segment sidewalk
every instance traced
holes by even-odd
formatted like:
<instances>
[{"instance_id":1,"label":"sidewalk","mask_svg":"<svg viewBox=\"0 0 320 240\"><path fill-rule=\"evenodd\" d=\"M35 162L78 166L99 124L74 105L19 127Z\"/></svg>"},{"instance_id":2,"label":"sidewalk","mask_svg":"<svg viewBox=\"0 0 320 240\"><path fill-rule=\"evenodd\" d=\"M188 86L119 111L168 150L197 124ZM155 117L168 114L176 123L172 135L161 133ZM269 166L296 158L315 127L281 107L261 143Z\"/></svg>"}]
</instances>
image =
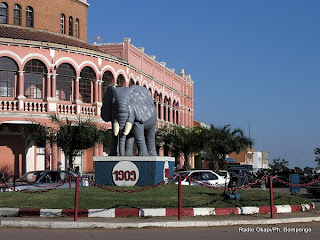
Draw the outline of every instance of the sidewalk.
<instances>
[{"instance_id":1,"label":"sidewalk","mask_svg":"<svg viewBox=\"0 0 320 240\"><path fill-rule=\"evenodd\" d=\"M272 220L269 214L239 215L217 216L193 217L183 217L180 222L177 217L155 217L147 218L149 217L135 218L130 217L124 218L81 218L79 217L77 222L74 222L74 219L70 217L38 218L30 217L0 217L0 227L17 227L40 228L76 229L104 228L105 229L135 228L154 227L168 227L172 228L181 227L213 227L237 225L261 225L287 223L310 222L315 221L320 222L320 209L317 209L310 211L276 214Z\"/></svg>"}]
</instances>

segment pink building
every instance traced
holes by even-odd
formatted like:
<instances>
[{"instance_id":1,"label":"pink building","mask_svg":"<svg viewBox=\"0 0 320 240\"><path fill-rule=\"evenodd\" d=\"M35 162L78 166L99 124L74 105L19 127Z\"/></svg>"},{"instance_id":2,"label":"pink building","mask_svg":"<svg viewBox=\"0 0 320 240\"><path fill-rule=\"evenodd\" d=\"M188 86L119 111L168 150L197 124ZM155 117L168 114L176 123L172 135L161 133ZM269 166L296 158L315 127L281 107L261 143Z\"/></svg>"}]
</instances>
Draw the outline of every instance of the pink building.
<instances>
[{"instance_id":1,"label":"pink building","mask_svg":"<svg viewBox=\"0 0 320 240\"><path fill-rule=\"evenodd\" d=\"M63 152L53 143L47 142L43 147L33 141L29 142L24 139L19 131L20 124L30 124L30 119L40 122L50 124L48 113L57 113L61 117L91 116L95 118L98 123L105 124L100 117L100 112L103 94L109 85L117 84L121 86L128 87L134 84L144 86L149 90L154 98L158 113L158 127L168 124L178 124L184 126L193 126L193 82L190 75L185 75L182 69L177 75L174 69L167 68L165 62L157 62L154 56L149 56L144 53L144 49L133 46L129 38L125 38L123 43L90 45L86 42L87 24L87 9L89 5L86 0L17 0L13 2L7 0L0 3L0 157L0 172L14 173L18 175L34 170L65 168L66 164ZM84 173L93 171L93 156L100 156L104 154L102 147L97 146L92 149L85 150L83 154L77 158L75 163ZM54 9L49 15L46 9Z\"/></svg>"}]
</instances>

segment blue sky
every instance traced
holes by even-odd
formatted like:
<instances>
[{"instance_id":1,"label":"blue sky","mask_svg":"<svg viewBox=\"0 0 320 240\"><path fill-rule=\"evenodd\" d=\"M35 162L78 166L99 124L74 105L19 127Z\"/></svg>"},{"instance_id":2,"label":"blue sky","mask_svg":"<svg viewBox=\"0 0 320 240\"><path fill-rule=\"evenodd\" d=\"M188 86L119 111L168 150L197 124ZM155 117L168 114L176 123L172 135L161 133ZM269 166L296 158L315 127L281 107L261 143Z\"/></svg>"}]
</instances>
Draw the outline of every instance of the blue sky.
<instances>
[{"instance_id":1,"label":"blue sky","mask_svg":"<svg viewBox=\"0 0 320 240\"><path fill-rule=\"evenodd\" d=\"M195 120L218 126L229 124L234 128L239 127L248 132L250 121L250 135L255 141L254 149L268 151L271 159L283 158L289 161L289 167L316 167L313 150L320 145L320 110L319 106L320 80L320 0L270 0L266 1L248 0L125 0L89 0L88 21L88 42L92 44L94 35L102 36L104 43L115 42L122 42L124 37L131 37L133 46L144 47L147 55L156 55L156 60L166 62L168 68L185 69L186 74L191 74L195 86L194 95Z\"/></svg>"}]
</instances>

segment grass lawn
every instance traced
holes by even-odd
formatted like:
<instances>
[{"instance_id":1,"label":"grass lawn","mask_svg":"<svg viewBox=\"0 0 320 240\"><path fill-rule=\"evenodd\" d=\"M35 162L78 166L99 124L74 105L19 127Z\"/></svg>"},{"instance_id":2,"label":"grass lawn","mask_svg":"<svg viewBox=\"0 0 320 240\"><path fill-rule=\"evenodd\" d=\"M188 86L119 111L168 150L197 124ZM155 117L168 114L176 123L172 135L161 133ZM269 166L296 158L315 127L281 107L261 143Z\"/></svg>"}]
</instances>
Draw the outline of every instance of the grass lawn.
<instances>
[{"instance_id":1,"label":"grass lawn","mask_svg":"<svg viewBox=\"0 0 320 240\"><path fill-rule=\"evenodd\" d=\"M135 193L118 193L108 191L94 187L90 187L80 188L79 195L79 208L84 209L127 208L177 208L177 185L173 184L166 184L146 191ZM197 207L213 207L217 208L222 207L262 206L269 206L269 192L258 189L248 189L240 190L241 201L231 200L223 200L223 191L210 189L198 186L182 186L182 207L186 208ZM0 207L15 208L70 209L74 207L75 189L61 189L39 194L29 194L17 192L12 192L0 193ZM311 201L296 195L280 193L274 193L274 205L284 205L288 204L293 205L307 203ZM126 189L141 189L141 187L132 187ZM127 188L111 187L115 189L125 189Z\"/></svg>"}]
</instances>

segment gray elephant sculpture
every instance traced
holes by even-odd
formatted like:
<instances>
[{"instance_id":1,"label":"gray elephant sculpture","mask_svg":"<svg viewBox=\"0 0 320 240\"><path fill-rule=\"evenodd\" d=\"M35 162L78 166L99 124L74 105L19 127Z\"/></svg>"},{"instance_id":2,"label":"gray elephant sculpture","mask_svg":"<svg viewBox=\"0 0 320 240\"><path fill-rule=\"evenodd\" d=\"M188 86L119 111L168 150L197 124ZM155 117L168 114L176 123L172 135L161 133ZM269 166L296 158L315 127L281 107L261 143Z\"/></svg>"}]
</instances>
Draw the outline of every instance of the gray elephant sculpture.
<instances>
[{"instance_id":1,"label":"gray elephant sculpture","mask_svg":"<svg viewBox=\"0 0 320 240\"><path fill-rule=\"evenodd\" d=\"M111 149L110 156L117 156L117 147L119 143L119 150L120 156L133 156L133 146L135 140L138 151L138 156L156 156L157 154L155 144L155 130L157 115L155 105L150 93L146 88L134 85L130 87L120 87L110 86L108 87L103 99L103 104L101 110L101 117L106 122L111 121L112 125L112 130Z\"/></svg>"}]
</instances>

